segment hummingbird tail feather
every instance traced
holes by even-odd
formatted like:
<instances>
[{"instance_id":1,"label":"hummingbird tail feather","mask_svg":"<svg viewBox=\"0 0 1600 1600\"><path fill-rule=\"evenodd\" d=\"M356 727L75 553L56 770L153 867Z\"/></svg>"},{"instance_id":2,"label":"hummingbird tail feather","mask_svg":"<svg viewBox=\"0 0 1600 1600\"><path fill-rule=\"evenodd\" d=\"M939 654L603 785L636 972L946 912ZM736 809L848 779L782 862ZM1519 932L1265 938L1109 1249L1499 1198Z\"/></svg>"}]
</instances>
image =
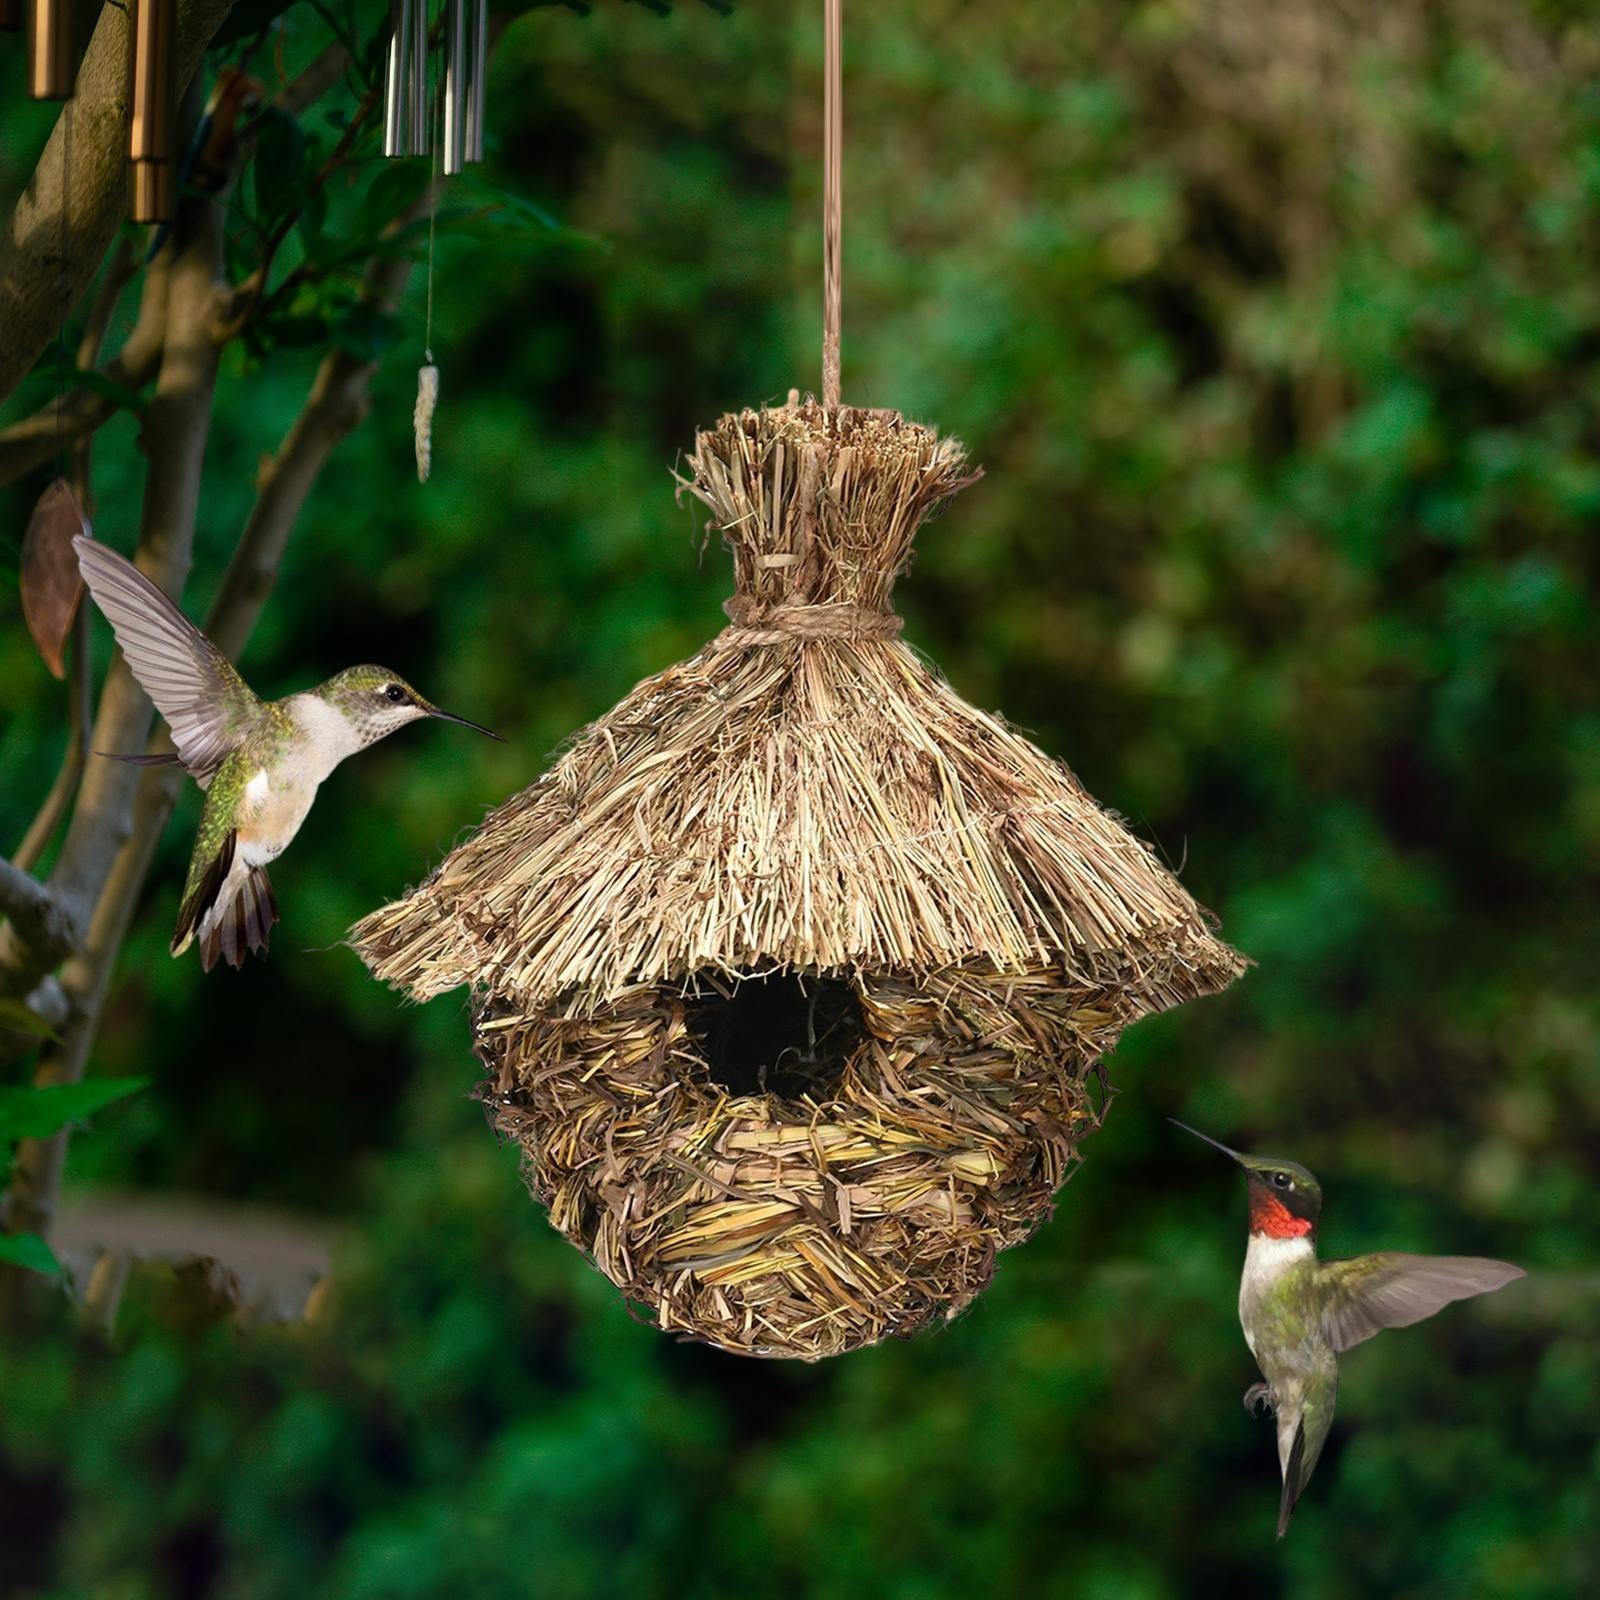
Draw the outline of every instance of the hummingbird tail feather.
<instances>
[{"instance_id":1,"label":"hummingbird tail feather","mask_svg":"<svg viewBox=\"0 0 1600 1600\"><path fill-rule=\"evenodd\" d=\"M219 848L196 881L192 881L181 906L171 945L173 956L181 954L199 933L202 937L202 963L204 970L209 970L214 961L214 952L208 960L204 936L213 911L232 872L237 838L236 832L230 830L223 839Z\"/></svg>"},{"instance_id":2,"label":"hummingbird tail feather","mask_svg":"<svg viewBox=\"0 0 1600 1600\"><path fill-rule=\"evenodd\" d=\"M1288 1459L1284 1466L1277 1530L1277 1537L1281 1540L1285 1536L1304 1481L1305 1424L1302 1416L1297 1428Z\"/></svg>"},{"instance_id":3,"label":"hummingbird tail feather","mask_svg":"<svg viewBox=\"0 0 1600 1600\"><path fill-rule=\"evenodd\" d=\"M271 928L280 917L265 867L251 866L236 855L237 835L231 832L183 903L172 943L173 955L181 954L198 936L203 970L209 972L220 958L236 969L242 966L246 954L266 952Z\"/></svg>"},{"instance_id":4,"label":"hummingbird tail feather","mask_svg":"<svg viewBox=\"0 0 1600 1600\"><path fill-rule=\"evenodd\" d=\"M271 928L278 919L277 907L265 869L248 867L241 863L235 869L202 928L202 969L209 971L219 956L237 971L248 953L265 954Z\"/></svg>"}]
</instances>

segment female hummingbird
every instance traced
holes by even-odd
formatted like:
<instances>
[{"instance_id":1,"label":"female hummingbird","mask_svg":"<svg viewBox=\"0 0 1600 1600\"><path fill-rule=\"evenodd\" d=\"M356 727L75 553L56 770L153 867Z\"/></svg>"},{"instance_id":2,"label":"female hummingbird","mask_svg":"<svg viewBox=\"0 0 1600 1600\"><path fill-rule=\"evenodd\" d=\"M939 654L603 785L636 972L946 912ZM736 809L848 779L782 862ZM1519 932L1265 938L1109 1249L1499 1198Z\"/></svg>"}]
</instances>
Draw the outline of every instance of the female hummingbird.
<instances>
[{"instance_id":1,"label":"female hummingbird","mask_svg":"<svg viewBox=\"0 0 1600 1600\"><path fill-rule=\"evenodd\" d=\"M1338 1354L1386 1329L1407 1326L1430 1317L1450 1302L1494 1291L1525 1275L1523 1269L1494 1259L1384 1252L1319 1263L1315 1254L1316 1229L1322 1206L1321 1188L1309 1170L1291 1161L1242 1154L1172 1118L1168 1120L1230 1156L1245 1172L1249 1202L1249 1239L1240 1290L1239 1313L1245 1339L1266 1381L1252 1385L1243 1396L1248 1411L1264 1401L1275 1414L1282 1483L1277 1530L1281 1539L1328 1436L1335 1404Z\"/></svg>"},{"instance_id":2,"label":"female hummingbird","mask_svg":"<svg viewBox=\"0 0 1600 1600\"><path fill-rule=\"evenodd\" d=\"M111 757L144 765L180 763L207 794L171 949L176 957L198 937L203 970L210 971L219 956L238 969L247 951L264 952L278 912L265 869L295 838L321 783L342 760L411 721L430 716L461 724L497 739L489 730L438 709L392 671L378 666L351 667L317 687L270 703L257 697L218 648L187 620L171 599L125 558L85 535L73 540L88 591L109 621L130 670L170 726L176 754Z\"/></svg>"}]
</instances>

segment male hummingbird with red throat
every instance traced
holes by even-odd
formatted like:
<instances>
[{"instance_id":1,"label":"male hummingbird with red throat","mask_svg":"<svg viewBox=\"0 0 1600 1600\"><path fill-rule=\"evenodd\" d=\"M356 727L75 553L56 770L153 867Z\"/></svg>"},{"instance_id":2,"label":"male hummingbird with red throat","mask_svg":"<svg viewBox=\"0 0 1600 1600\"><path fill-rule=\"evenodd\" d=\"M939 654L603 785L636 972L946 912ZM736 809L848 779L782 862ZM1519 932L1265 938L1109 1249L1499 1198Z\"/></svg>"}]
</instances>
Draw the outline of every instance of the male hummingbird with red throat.
<instances>
[{"instance_id":1,"label":"male hummingbird with red throat","mask_svg":"<svg viewBox=\"0 0 1600 1600\"><path fill-rule=\"evenodd\" d=\"M1282 1486L1276 1534L1281 1539L1328 1436L1335 1406L1338 1355L1384 1329L1407 1326L1430 1317L1452 1301L1492 1292L1525 1275L1523 1269L1494 1259L1382 1252L1322 1263L1316 1257L1316 1232L1324 1198L1318 1182L1308 1170L1292 1161L1242 1154L1174 1119L1169 1120L1227 1155L1245 1171L1249 1204L1249 1235L1240 1288L1239 1314L1244 1336L1264 1379L1244 1392L1247 1411L1263 1403L1275 1414Z\"/></svg>"}]
</instances>

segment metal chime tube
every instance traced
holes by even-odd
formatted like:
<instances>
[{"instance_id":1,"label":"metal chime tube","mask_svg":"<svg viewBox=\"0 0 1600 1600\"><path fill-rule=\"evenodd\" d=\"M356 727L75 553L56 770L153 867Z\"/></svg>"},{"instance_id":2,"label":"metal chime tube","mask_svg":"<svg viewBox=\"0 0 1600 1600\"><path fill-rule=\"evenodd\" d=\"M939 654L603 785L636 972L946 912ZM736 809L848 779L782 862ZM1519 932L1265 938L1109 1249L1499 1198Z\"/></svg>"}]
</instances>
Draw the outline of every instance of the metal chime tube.
<instances>
[{"instance_id":1,"label":"metal chime tube","mask_svg":"<svg viewBox=\"0 0 1600 1600\"><path fill-rule=\"evenodd\" d=\"M385 85L384 156L398 157L407 154L409 111L408 70L412 23L411 14L415 0L390 0L390 34L385 59Z\"/></svg>"},{"instance_id":2,"label":"metal chime tube","mask_svg":"<svg viewBox=\"0 0 1600 1600\"><path fill-rule=\"evenodd\" d=\"M0 31L18 31L22 25L22 0L0 0Z\"/></svg>"},{"instance_id":3,"label":"metal chime tube","mask_svg":"<svg viewBox=\"0 0 1600 1600\"><path fill-rule=\"evenodd\" d=\"M71 0L31 0L28 12L28 95L35 100L65 100L71 97L75 75L73 15Z\"/></svg>"},{"instance_id":4,"label":"metal chime tube","mask_svg":"<svg viewBox=\"0 0 1600 1600\"><path fill-rule=\"evenodd\" d=\"M488 0L471 0L470 39L470 71L467 83L466 161L482 162L484 157L485 111L488 43Z\"/></svg>"},{"instance_id":5,"label":"metal chime tube","mask_svg":"<svg viewBox=\"0 0 1600 1600\"><path fill-rule=\"evenodd\" d=\"M177 157L176 0L134 0L130 144L129 148L132 177L131 216L135 223L164 223L174 219L177 205Z\"/></svg>"},{"instance_id":6,"label":"metal chime tube","mask_svg":"<svg viewBox=\"0 0 1600 1600\"><path fill-rule=\"evenodd\" d=\"M444 174L448 176L458 174L464 165L466 149L467 115L466 81L469 71L469 53L466 0L446 0L445 28L446 56L443 102L442 164Z\"/></svg>"},{"instance_id":7,"label":"metal chime tube","mask_svg":"<svg viewBox=\"0 0 1600 1600\"><path fill-rule=\"evenodd\" d=\"M431 150L428 101L428 45L429 23L427 0L410 0L411 23L408 67L407 153L413 155L427 155Z\"/></svg>"}]
</instances>

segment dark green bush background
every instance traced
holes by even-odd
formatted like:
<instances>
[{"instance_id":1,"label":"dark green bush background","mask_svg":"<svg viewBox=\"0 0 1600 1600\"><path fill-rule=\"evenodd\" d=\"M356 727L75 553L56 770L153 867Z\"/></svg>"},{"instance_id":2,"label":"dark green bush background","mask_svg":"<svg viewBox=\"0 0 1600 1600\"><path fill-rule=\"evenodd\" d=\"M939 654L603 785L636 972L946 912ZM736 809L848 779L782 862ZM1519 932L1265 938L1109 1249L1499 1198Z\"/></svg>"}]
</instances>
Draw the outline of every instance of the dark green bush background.
<instances>
[{"instance_id":1,"label":"dark green bush background","mask_svg":"<svg viewBox=\"0 0 1600 1600\"><path fill-rule=\"evenodd\" d=\"M1578 0L909 1L849 8L846 398L897 407L964 437L989 476L926 532L902 601L910 632L971 700L1004 709L1166 853L1259 967L1229 995L1139 1026L1111 1063L1122 1094L1053 1219L952 1328L813 1369L736 1361L649 1332L547 1227L481 1120L460 1000L407 1010L336 945L350 921L417 878L486 807L532 778L559 739L715 629L728 578L667 476L698 422L816 381L818 7L540 9L513 28L494 65L492 175L586 235L537 250L455 238L440 245L435 343L444 378L432 485L413 482L408 417L421 325L420 278L369 419L322 480L244 666L258 689L284 693L355 659L384 659L511 742L414 729L340 771L275 876L286 916L268 964L209 977L164 955L197 797L167 834L94 1068L155 1078L73 1146L72 1180L261 1201L327 1218L341 1237L335 1315L316 1332L175 1334L136 1293L111 1349L58 1325L0 1354L0 1593L45 1597L816 1597L1575 1596L1600 1587L1599 948L1600 24ZM1329 1451L1287 1542L1274 1544L1271 1431L1238 1407L1253 1370L1234 1318L1243 1211L1234 1176L1163 1117L1307 1161L1329 1189L1328 1254L1381 1246L1504 1253L1535 1268L1534 1281L1353 1354ZM300 404L315 351L229 358L210 450L191 611L208 595L249 501L253 468ZM54 770L61 704L11 612L0 635L0 849L10 849ZM140 462L123 418L98 451L99 533L126 548L135 525ZM49 118L19 103L14 45L0 41L0 181L16 191ZM19 530L35 483L5 497L3 527Z\"/></svg>"}]
</instances>

